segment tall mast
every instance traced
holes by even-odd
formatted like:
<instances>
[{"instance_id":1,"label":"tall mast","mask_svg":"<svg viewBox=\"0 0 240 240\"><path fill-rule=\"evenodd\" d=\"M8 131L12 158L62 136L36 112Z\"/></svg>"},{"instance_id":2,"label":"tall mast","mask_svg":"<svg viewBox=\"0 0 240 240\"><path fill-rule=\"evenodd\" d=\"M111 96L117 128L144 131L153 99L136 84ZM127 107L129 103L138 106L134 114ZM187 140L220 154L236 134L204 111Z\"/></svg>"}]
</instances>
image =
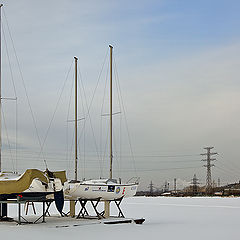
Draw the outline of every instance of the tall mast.
<instances>
[{"instance_id":1,"label":"tall mast","mask_svg":"<svg viewBox=\"0 0 240 240\"><path fill-rule=\"evenodd\" d=\"M2 138L1 123L2 113L1 115L2 111L2 95L1 90L2 72L1 74L2 70L2 59L1 55L2 57L1 51L2 53L1 44L2 46L1 35L1 26L2 24L1 11L3 4L0 4L0 173L2 170Z\"/></svg>"},{"instance_id":2,"label":"tall mast","mask_svg":"<svg viewBox=\"0 0 240 240\"><path fill-rule=\"evenodd\" d=\"M110 50L110 179L112 179L112 166L113 162L112 145L112 52L113 48L110 44L109 46Z\"/></svg>"},{"instance_id":3,"label":"tall mast","mask_svg":"<svg viewBox=\"0 0 240 240\"><path fill-rule=\"evenodd\" d=\"M77 152L77 64L78 58L76 57L74 57L75 61L75 179L77 182L77 168L78 170L77 161L78 157Z\"/></svg>"},{"instance_id":4,"label":"tall mast","mask_svg":"<svg viewBox=\"0 0 240 240\"><path fill-rule=\"evenodd\" d=\"M112 179L112 162L113 158L112 149L112 54L113 46L109 45L110 51L110 173L109 178ZM106 200L104 202L104 217L107 218L110 216L110 201Z\"/></svg>"}]
</instances>

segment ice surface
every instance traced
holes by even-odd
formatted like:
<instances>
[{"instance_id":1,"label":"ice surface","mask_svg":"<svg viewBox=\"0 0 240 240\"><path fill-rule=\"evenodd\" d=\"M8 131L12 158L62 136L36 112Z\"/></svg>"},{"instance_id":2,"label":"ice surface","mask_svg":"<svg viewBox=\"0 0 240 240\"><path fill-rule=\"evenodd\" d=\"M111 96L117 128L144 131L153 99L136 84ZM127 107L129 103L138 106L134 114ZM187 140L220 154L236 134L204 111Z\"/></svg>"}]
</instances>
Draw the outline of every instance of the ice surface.
<instances>
[{"instance_id":1,"label":"ice surface","mask_svg":"<svg viewBox=\"0 0 240 240\"><path fill-rule=\"evenodd\" d=\"M126 217L137 218L145 217L146 221L141 225L131 224L109 225L105 225L96 220L89 220L85 221L66 218L47 217L45 223L18 226L14 223L0 223L0 233L1 239L56 239L60 240L79 239L113 239L111 240L126 239L148 240L151 239L200 239L235 240L239 239L239 234L240 198L208 198L204 197L188 198L158 197L136 197L123 200L122 207ZM10 216L16 216L17 212L16 206L9 206ZM52 204L50 212L56 214L55 206ZM41 205L37 206L38 214L41 212ZM116 209L112 205L112 213L116 213ZM58 228L55 226L63 226Z\"/></svg>"}]
</instances>

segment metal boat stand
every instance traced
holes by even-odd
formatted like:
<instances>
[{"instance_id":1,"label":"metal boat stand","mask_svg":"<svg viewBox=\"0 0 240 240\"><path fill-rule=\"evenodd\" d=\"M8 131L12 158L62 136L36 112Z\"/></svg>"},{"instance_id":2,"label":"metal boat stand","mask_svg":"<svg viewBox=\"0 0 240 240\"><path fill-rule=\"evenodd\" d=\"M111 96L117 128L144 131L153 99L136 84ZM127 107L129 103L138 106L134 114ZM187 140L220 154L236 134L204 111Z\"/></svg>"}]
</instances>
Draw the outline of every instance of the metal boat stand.
<instances>
[{"instance_id":1,"label":"metal boat stand","mask_svg":"<svg viewBox=\"0 0 240 240\"><path fill-rule=\"evenodd\" d=\"M6 200L2 200L0 201L1 211L0 221L14 221L18 223L19 225L24 224L28 224L35 223L39 222L40 219L42 219L42 223L45 223L45 218L47 214L50 215L49 213L49 209L51 204L53 201L54 200L30 200L33 202L41 202L42 204L42 215L39 217L34 221L29 221L21 215L21 204L24 204L29 201L25 200L21 200L21 197L18 196L17 199ZM17 220L13 220L13 218L9 218L7 215L7 204L11 204L10 203L19 205L18 206L18 215ZM47 204L47 209L46 207Z\"/></svg>"},{"instance_id":2,"label":"metal boat stand","mask_svg":"<svg viewBox=\"0 0 240 240\"><path fill-rule=\"evenodd\" d=\"M78 199L78 200L80 204L81 208L76 218L89 218L94 216L90 216L88 211L86 207L87 203L90 202L96 214L95 218L96 216L99 220L100 219L106 218L104 216L105 212L103 211L99 212L98 207L97 209L99 202L100 204L101 198L91 199L80 199L82 198ZM120 205L122 201L123 197L120 197L122 198L111 200L109 201L115 203L118 210L118 215L117 217L121 218L125 218L125 217L120 207Z\"/></svg>"},{"instance_id":3,"label":"metal boat stand","mask_svg":"<svg viewBox=\"0 0 240 240\"><path fill-rule=\"evenodd\" d=\"M36 215L36 211L35 207L34 202L30 201L28 201L26 202L24 208L25 206L25 215L28 215L29 206L32 206L33 213ZM50 200L46 201L47 208L46 210L46 214L49 216L51 216L49 212L50 205L51 205L53 201L48 201Z\"/></svg>"},{"instance_id":4,"label":"metal boat stand","mask_svg":"<svg viewBox=\"0 0 240 240\"><path fill-rule=\"evenodd\" d=\"M48 214L48 216L51 216L49 212L49 209L53 201L54 200L48 200L47 202L46 200L47 209L46 210L46 214Z\"/></svg>"},{"instance_id":5,"label":"metal boat stand","mask_svg":"<svg viewBox=\"0 0 240 240\"><path fill-rule=\"evenodd\" d=\"M42 215L35 220L36 221L31 222L29 221L21 215L21 205L22 203L26 203L26 201L22 201L18 199L17 198L18 208L18 220L17 222L19 225L24 224L29 224L33 223L34 224L40 221L40 219L42 219L42 223L43 223L47 222L45 220L46 215L50 216L49 209L53 200L48 200L36 201L32 201L32 203L37 202L42 202ZM21 221L22 218L25 221Z\"/></svg>"},{"instance_id":6,"label":"metal boat stand","mask_svg":"<svg viewBox=\"0 0 240 240\"><path fill-rule=\"evenodd\" d=\"M88 202L90 202L96 214L96 217L99 219L105 218L103 217L103 213L100 213L97 209L97 207L100 201L100 198L92 199L83 199L79 198L78 200L80 204L81 208L76 218L78 219L79 218L86 218L90 217L90 216L86 208L87 201Z\"/></svg>"},{"instance_id":7,"label":"metal boat stand","mask_svg":"<svg viewBox=\"0 0 240 240\"><path fill-rule=\"evenodd\" d=\"M29 206L32 206L33 213L36 215L36 211L34 203L35 202L29 201L27 202L26 202L24 207L25 209L25 215L27 215L28 214Z\"/></svg>"},{"instance_id":8,"label":"metal boat stand","mask_svg":"<svg viewBox=\"0 0 240 240\"><path fill-rule=\"evenodd\" d=\"M125 218L125 217L120 207L120 205L123 199L123 197L120 198L112 200L110 200L110 202L114 202L118 210L118 216L116 217L121 218ZM100 214L104 215L106 213L104 211Z\"/></svg>"},{"instance_id":9,"label":"metal boat stand","mask_svg":"<svg viewBox=\"0 0 240 240\"><path fill-rule=\"evenodd\" d=\"M122 197L118 199L114 199L114 201L118 209L119 213L118 212L118 217L120 217L125 218L125 217L120 207L120 205L123 199L123 197Z\"/></svg>"},{"instance_id":10,"label":"metal boat stand","mask_svg":"<svg viewBox=\"0 0 240 240\"><path fill-rule=\"evenodd\" d=\"M42 223L43 223L47 222L45 220L45 218L48 213L48 216L50 216L49 209L53 200L45 200L47 201L42 201L43 204L42 209L42 215L33 222L33 223L37 223L42 217ZM46 202L47 207L46 209L45 204Z\"/></svg>"},{"instance_id":11,"label":"metal boat stand","mask_svg":"<svg viewBox=\"0 0 240 240\"><path fill-rule=\"evenodd\" d=\"M2 200L4 199L1 199L0 202L0 221L12 221L14 220L6 215L8 215L7 212L7 203Z\"/></svg>"}]
</instances>

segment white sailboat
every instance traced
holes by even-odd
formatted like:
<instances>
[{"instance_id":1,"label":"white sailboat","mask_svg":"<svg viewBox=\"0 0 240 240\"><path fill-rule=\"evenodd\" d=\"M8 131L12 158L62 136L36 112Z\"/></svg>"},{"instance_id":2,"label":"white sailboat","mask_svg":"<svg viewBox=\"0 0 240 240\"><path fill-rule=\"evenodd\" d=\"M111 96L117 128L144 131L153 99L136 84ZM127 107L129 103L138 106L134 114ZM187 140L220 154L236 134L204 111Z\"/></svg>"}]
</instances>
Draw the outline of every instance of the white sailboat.
<instances>
[{"instance_id":1,"label":"white sailboat","mask_svg":"<svg viewBox=\"0 0 240 240\"><path fill-rule=\"evenodd\" d=\"M138 181L123 183L113 178L112 163L113 163L112 132L112 114L113 116L112 109L112 53L113 47L109 44L110 52L110 170L109 179L97 179L91 180L77 181L77 137L77 116L76 112L77 108L76 109L77 101L77 93L75 89L75 180L67 183L64 193L65 194L65 198L73 200L84 199L89 199L87 200L96 199L100 199L106 201L111 201L127 197L131 197L135 195L139 184ZM77 58L75 58L75 88L77 87Z\"/></svg>"}]
</instances>

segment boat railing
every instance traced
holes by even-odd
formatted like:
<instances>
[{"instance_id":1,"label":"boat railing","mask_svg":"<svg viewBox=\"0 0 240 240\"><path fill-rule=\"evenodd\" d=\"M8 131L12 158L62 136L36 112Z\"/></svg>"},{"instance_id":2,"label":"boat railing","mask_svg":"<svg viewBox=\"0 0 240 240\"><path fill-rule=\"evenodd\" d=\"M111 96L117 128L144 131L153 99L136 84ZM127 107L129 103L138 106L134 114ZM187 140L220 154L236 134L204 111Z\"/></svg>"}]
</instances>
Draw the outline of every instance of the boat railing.
<instances>
[{"instance_id":1,"label":"boat railing","mask_svg":"<svg viewBox=\"0 0 240 240\"><path fill-rule=\"evenodd\" d=\"M133 177L129 179L126 183L133 183L138 184L140 179L140 177Z\"/></svg>"}]
</instances>

